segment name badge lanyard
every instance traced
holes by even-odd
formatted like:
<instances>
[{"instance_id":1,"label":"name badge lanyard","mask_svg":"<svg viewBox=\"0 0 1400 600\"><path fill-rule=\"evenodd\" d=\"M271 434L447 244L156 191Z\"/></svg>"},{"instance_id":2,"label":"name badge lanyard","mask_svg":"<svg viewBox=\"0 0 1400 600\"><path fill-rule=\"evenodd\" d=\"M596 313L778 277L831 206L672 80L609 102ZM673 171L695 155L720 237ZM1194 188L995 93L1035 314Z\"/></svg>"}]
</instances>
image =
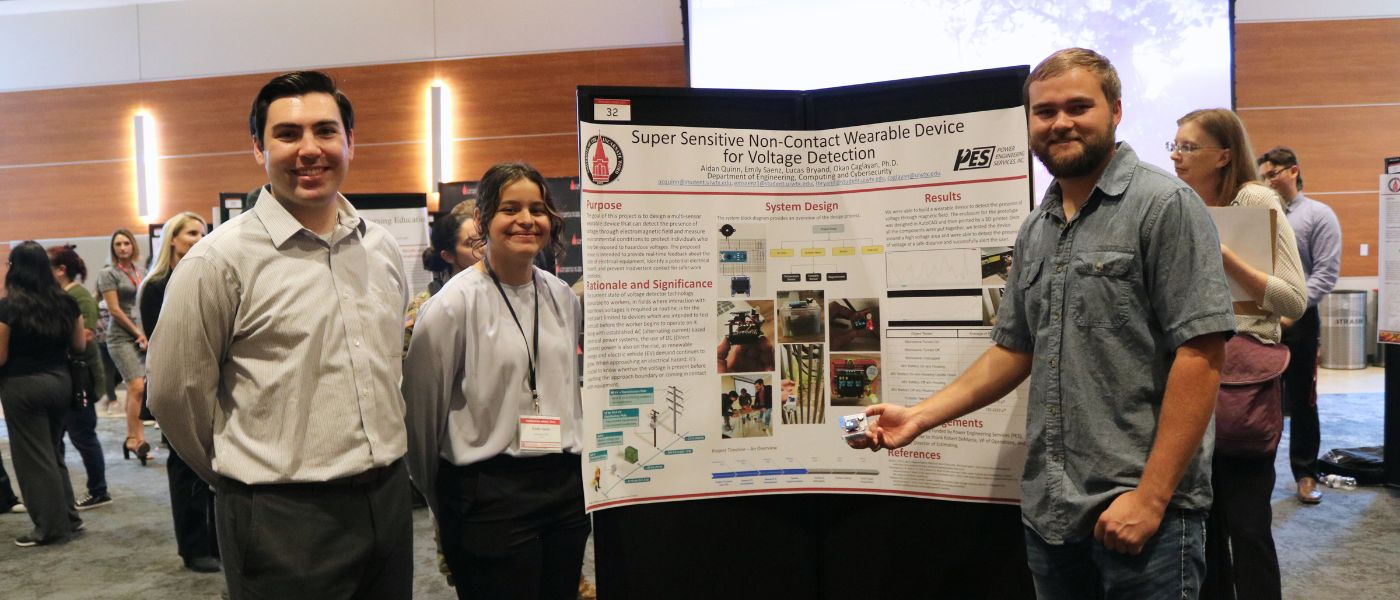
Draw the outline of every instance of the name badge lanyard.
<instances>
[{"instance_id":1,"label":"name badge lanyard","mask_svg":"<svg viewBox=\"0 0 1400 600\"><path fill-rule=\"evenodd\" d=\"M539 344L539 313L538 286L533 271L531 272L532 286L534 290L534 305L533 346L526 336L510 301L505 292L502 284L491 265L488 258L483 258L483 262L488 273L496 286L527 346L527 357L529 368L529 376L528 383L532 399L534 414L540 414L539 394L537 390L536 373L534 365L538 360Z\"/></svg>"},{"instance_id":2,"label":"name badge lanyard","mask_svg":"<svg viewBox=\"0 0 1400 600\"><path fill-rule=\"evenodd\" d=\"M126 276L133 285L133 286L139 290L142 278L133 266L130 270L120 264L115 264L116 268Z\"/></svg>"}]
</instances>

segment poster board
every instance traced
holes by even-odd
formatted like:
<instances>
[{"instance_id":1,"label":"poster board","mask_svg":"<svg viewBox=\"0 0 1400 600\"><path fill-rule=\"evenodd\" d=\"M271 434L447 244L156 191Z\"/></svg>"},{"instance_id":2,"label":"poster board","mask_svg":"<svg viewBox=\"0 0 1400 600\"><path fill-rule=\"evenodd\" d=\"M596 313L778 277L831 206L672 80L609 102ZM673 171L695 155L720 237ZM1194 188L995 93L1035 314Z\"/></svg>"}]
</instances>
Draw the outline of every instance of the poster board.
<instances>
[{"instance_id":1,"label":"poster board","mask_svg":"<svg viewBox=\"0 0 1400 600\"><path fill-rule=\"evenodd\" d=\"M684 567L622 549L660 547L676 537L731 530L749 553L781 558L782 575L743 583L751 592L826 598L843 531L862 530L857 514L880 520L884 508L945 525L953 514L980 543L929 573L936 580L956 572L989 578L952 584L948 591L1018 597L1029 593L1016 497L1024 447L1024 391L899 450L876 453L850 451L836 427L837 418L877 401L912 404L948 382L988 345L989 321L1005 281L1008 248L1030 206L1029 155L1021 88L1027 69L1020 67L810 92L580 88L578 101L585 251L584 481L587 507L594 511L600 590L612 597L652 597L693 589L697 598L724 589L698 575L719 563L691 557L724 550L712 541L689 544ZM923 558L894 557L875 569L928 568ZM783 378L810 391L788 412ZM730 350L757 341L757 362L741 363ZM879 593L913 592L913 582L887 581ZM720 394L747 392L751 402L725 405ZM744 529L745 515L762 515L762 532ZM759 378L771 392L772 406L757 401ZM866 335L839 340L830 333L860 328ZM804 352L813 365L796 365ZM935 545L946 534L929 532Z\"/></svg>"},{"instance_id":2,"label":"poster board","mask_svg":"<svg viewBox=\"0 0 1400 600\"><path fill-rule=\"evenodd\" d=\"M1400 174L1387 173L1380 176L1379 221L1380 225L1378 323L1377 332L1379 343L1400 343Z\"/></svg>"}]
</instances>

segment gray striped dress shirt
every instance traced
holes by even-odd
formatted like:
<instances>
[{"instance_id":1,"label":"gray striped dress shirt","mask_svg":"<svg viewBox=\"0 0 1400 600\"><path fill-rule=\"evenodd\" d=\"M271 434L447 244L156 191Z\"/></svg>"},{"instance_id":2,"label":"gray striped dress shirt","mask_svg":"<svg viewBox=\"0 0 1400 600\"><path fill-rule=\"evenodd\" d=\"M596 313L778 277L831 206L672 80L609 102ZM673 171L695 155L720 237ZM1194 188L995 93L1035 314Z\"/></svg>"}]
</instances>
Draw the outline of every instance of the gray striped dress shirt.
<instances>
[{"instance_id":1,"label":"gray striped dress shirt","mask_svg":"<svg viewBox=\"0 0 1400 600\"><path fill-rule=\"evenodd\" d=\"M248 484L327 481L391 464L406 453L404 405L399 386L402 367L402 314L408 296L399 248L389 231L360 217L343 197L338 199L337 227L328 242L306 229L264 188L255 208L226 223L195 245L172 274L159 322L151 340L148 359L150 407L179 455L209 483L224 476Z\"/></svg>"}]
</instances>

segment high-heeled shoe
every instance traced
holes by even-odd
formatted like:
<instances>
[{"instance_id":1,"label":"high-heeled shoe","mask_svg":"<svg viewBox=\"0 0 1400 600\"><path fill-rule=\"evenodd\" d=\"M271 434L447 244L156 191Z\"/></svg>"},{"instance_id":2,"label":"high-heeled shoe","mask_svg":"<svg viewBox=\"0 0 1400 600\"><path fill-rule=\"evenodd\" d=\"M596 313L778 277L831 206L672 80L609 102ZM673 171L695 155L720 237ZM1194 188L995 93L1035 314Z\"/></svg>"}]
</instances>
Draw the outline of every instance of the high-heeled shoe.
<instances>
[{"instance_id":1,"label":"high-heeled shoe","mask_svg":"<svg viewBox=\"0 0 1400 600\"><path fill-rule=\"evenodd\" d=\"M132 448L126 442L123 446L123 454L124 460L129 460L132 453L135 453L142 466L146 465L149 458L150 448L149 444L143 440L136 448ZM125 441L129 442L137 438L128 437Z\"/></svg>"}]
</instances>

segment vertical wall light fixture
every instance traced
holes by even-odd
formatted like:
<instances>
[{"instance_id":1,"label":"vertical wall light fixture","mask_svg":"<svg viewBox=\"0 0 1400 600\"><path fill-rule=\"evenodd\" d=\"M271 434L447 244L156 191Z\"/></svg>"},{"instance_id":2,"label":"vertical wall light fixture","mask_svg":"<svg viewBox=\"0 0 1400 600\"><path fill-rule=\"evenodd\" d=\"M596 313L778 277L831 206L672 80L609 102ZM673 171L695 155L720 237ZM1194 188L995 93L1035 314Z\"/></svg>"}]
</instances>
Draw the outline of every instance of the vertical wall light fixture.
<instances>
[{"instance_id":1,"label":"vertical wall light fixture","mask_svg":"<svg viewBox=\"0 0 1400 600\"><path fill-rule=\"evenodd\" d=\"M157 167L157 153L154 117L143 111L134 115L134 141L136 164L136 185L138 212L142 219L149 223L158 217L160 191Z\"/></svg>"},{"instance_id":2,"label":"vertical wall light fixture","mask_svg":"<svg viewBox=\"0 0 1400 600\"><path fill-rule=\"evenodd\" d=\"M449 90L443 81L439 80L433 82L429 90L429 178L428 193L434 196L437 192L439 183L450 181L452 176L451 169L452 161L451 114Z\"/></svg>"}]
</instances>

